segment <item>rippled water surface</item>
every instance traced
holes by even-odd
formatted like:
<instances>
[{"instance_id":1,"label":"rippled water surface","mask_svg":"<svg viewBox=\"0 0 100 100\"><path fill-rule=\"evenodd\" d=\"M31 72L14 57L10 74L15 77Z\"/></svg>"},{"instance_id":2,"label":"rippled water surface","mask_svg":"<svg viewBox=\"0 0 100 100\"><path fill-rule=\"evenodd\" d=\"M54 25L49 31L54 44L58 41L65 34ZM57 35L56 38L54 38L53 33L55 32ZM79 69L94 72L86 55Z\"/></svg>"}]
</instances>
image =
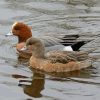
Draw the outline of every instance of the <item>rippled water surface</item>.
<instances>
[{"instance_id":1,"label":"rippled water surface","mask_svg":"<svg viewBox=\"0 0 100 100\"><path fill-rule=\"evenodd\" d=\"M81 36L77 39L80 40L90 40L92 41L82 47L81 50L87 50L92 48L96 48L96 50L90 55L100 55L100 0L0 0L0 100L74 100L99 100L100 98L100 59L99 59L94 62L92 67L81 71L79 71L68 73L61 73L56 75L54 74L50 75L41 73L42 72L34 72L29 69L26 65L21 64L14 46L17 42L17 38L15 37L5 37L5 34L9 32L11 29L11 25L16 21L21 21L26 23L32 26L33 36L38 36L48 34L53 35L57 34L58 36L60 33L67 34L78 34Z\"/></svg>"}]
</instances>

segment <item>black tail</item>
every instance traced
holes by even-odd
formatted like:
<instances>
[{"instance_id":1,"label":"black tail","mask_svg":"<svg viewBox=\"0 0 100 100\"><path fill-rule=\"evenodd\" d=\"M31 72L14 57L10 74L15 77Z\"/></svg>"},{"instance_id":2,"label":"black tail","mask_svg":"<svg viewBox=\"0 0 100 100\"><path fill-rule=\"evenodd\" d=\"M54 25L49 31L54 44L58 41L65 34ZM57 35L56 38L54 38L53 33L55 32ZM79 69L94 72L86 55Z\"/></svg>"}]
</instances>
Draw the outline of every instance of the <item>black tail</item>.
<instances>
[{"instance_id":1,"label":"black tail","mask_svg":"<svg viewBox=\"0 0 100 100\"><path fill-rule=\"evenodd\" d=\"M81 47L88 42L84 41L80 41L78 42L77 42L71 45L71 46L73 50L74 51L78 51L80 47Z\"/></svg>"},{"instance_id":2,"label":"black tail","mask_svg":"<svg viewBox=\"0 0 100 100\"><path fill-rule=\"evenodd\" d=\"M62 38L60 38L64 41L61 42L62 45L67 46L71 45L71 46L73 50L74 51L78 51L80 48L81 47L85 44L91 41L92 40L82 41L78 41L77 43L77 38L79 38L79 35L75 34L76 35L73 34L71 35L66 35Z\"/></svg>"}]
</instances>

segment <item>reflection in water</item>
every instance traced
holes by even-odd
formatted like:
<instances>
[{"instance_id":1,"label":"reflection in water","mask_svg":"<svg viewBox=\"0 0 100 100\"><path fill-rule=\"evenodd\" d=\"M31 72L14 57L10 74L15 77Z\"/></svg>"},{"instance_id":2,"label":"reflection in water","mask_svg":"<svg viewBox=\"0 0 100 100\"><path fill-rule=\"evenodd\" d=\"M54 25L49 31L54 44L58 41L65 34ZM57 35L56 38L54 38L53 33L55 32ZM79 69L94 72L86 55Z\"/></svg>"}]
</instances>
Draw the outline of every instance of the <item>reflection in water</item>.
<instances>
[{"instance_id":1,"label":"reflection in water","mask_svg":"<svg viewBox=\"0 0 100 100\"><path fill-rule=\"evenodd\" d=\"M29 78L26 76L19 75L17 74L12 74L12 77L17 79L18 78Z\"/></svg>"},{"instance_id":2,"label":"reflection in water","mask_svg":"<svg viewBox=\"0 0 100 100\"><path fill-rule=\"evenodd\" d=\"M65 73L51 73L50 75L54 76L55 77L65 78L72 77L85 78L90 78L91 76L92 71L90 71L87 69L81 69L83 70L79 70Z\"/></svg>"},{"instance_id":3,"label":"reflection in water","mask_svg":"<svg viewBox=\"0 0 100 100\"><path fill-rule=\"evenodd\" d=\"M37 98L42 96L41 92L44 88L45 81L44 80L44 76L45 78L44 74L36 73L36 71L33 75L31 83L31 85L24 85L26 84L22 85L21 81L22 82L29 82L31 81L24 80L20 80L20 84L18 84L23 86L23 87L24 93L32 97L33 97Z\"/></svg>"}]
</instances>

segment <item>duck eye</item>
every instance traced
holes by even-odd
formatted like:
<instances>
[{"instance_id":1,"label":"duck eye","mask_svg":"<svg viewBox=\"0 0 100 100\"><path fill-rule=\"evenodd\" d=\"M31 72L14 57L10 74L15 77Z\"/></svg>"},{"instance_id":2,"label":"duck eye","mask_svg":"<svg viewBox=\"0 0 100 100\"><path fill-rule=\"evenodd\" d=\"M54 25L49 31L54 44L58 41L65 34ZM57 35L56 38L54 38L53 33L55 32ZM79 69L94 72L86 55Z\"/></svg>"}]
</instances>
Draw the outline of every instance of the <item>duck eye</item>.
<instances>
[{"instance_id":1,"label":"duck eye","mask_svg":"<svg viewBox=\"0 0 100 100\"><path fill-rule=\"evenodd\" d=\"M35 44L31 42L30 41L29 45Z\"/></svg>"},{"instance_id":2,"label":"duck eye","mask_svg":"<svg viewBox=\"0 0 100 100\"><path fill-rule=\"evenodd\" d=\"M19 30L21 28L17 26L13 28L16 30Z\"/></svg>"}]
</instances>

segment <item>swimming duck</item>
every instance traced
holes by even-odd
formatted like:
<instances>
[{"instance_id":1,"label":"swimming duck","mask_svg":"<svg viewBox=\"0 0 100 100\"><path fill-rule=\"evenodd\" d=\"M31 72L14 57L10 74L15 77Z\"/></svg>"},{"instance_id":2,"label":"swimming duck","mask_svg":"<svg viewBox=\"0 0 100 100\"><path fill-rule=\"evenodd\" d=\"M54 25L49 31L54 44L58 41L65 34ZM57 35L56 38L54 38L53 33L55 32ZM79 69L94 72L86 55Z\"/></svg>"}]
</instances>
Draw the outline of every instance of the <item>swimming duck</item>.
<instances>
[{"instance_id":1,"label":"swimming duck","mask_svg":"<svg viewBox=\"0 0 100 100\"><path fill-rule=\"evenodd\" d=\"M68 38L66 39L67 38L62 38L66 35L62 35L62 37L56 36L57 37L49 36L43 36L38 38L41 39L45 44L46 49L47 51L53 49L53 50L57 50L63 48L62 50L73 51L75 51L80 50L78 49L86 43L88 42L84 41L81 41L74 43L77 38L78 38L78 35L73 35L72 36L71 40L73 37L75 38L71 41L70 42ZM29 58L31 54L32 53L27 53L20 51L25 45L26 40L31 37L32 37L32 34L31 27L26 24L22 22L15 22L12 26L11 32L6 35L6 36L13 35L18 36L18 44L16 46L17 51L18 51L20 56L27 58ZM68 36L70 39L71 35ZM71 42L73 41L74 40L74 42ZM70 45L72 46L69 46Z\"/></svg>"},{"instance_id":2,"label":"swimming duck","mask_svg":"<svg viewBox=\"0 0 100 100\"><path fill-rule=\"evenodd\" d=\"M80 51L55 51L57 50L53 51L52 51L45 53L45 47L44 43L40 40L36 38L30 37L32 38L30 38L26 41L26 45L25 48L22 49L22 51L32 51L32 55L29 61L30 67L34 69L40 70L46 72L66 72L78 70L89 67L90 65L91 67L92 61L89 57L88 54L90 52Z\"/></svg>"}]
</instances>

